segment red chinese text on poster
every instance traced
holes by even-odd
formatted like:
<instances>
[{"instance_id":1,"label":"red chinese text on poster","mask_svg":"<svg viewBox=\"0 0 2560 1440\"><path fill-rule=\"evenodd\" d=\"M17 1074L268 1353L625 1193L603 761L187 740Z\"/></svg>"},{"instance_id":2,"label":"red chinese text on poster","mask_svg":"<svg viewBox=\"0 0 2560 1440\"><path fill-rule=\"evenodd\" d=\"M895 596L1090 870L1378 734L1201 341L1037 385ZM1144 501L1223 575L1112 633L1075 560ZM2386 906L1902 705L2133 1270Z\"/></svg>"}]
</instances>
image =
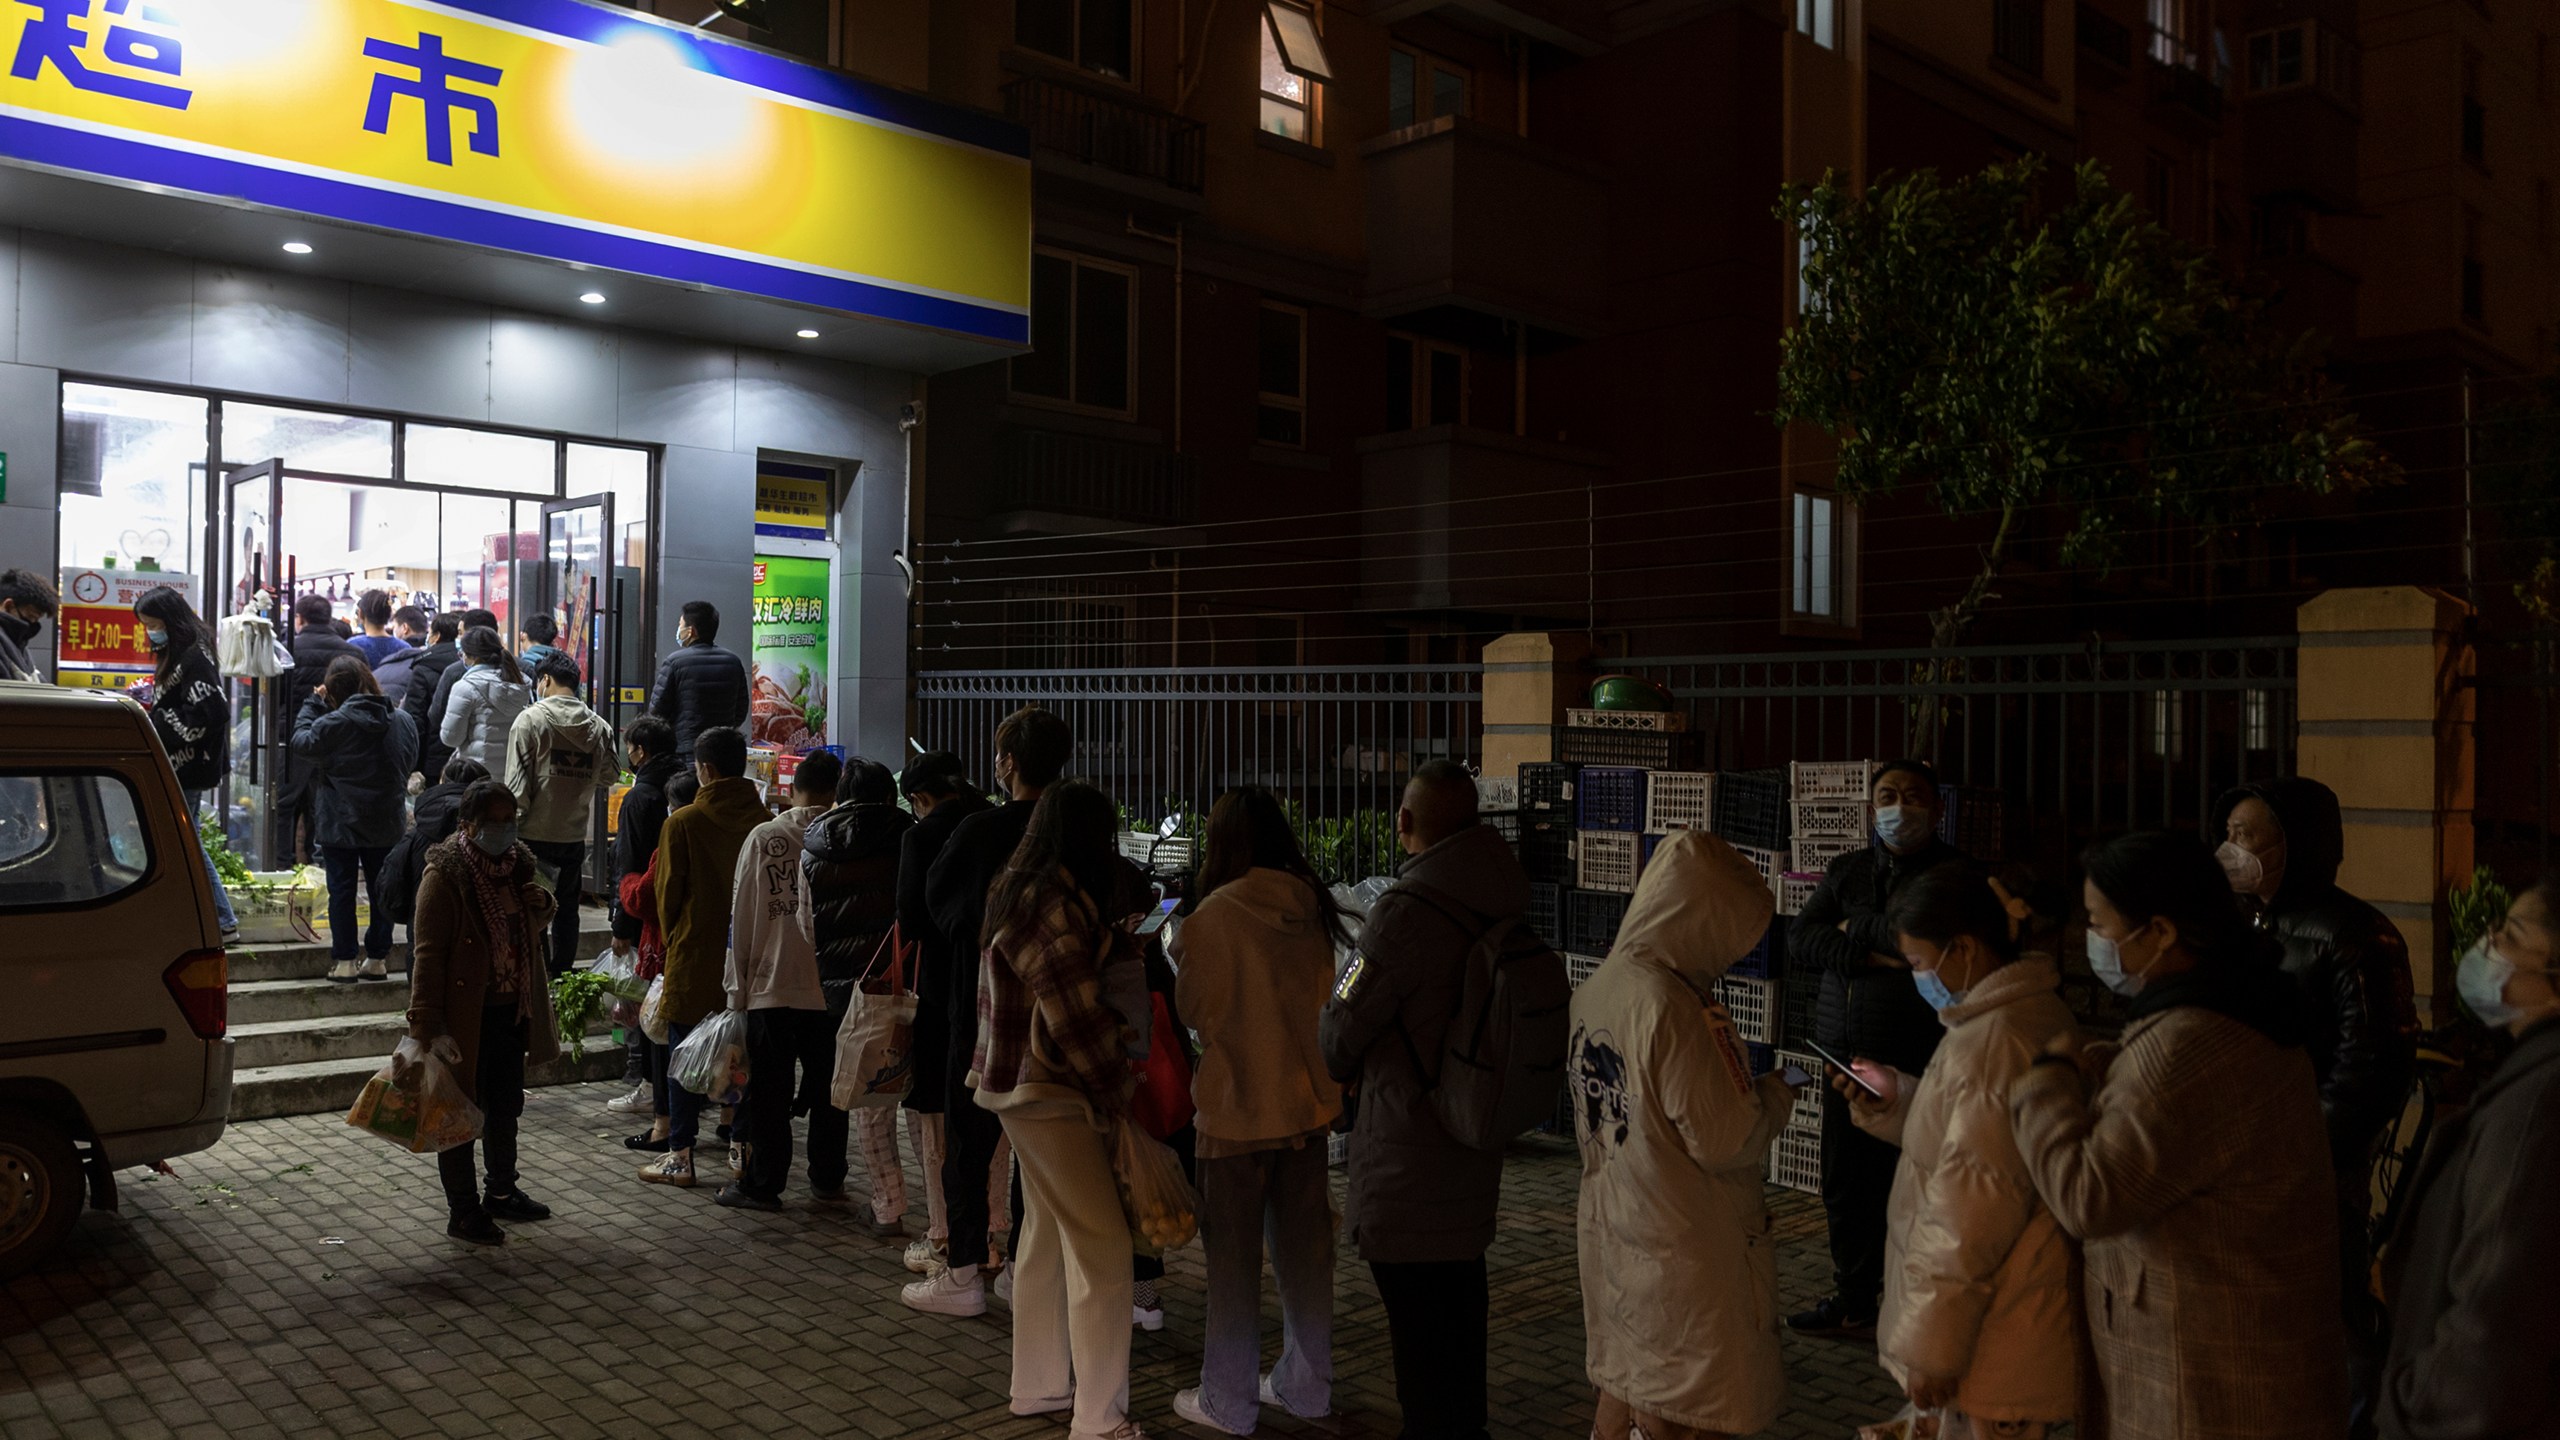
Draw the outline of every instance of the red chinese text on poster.
<instances>
[{"instance_id":1,"label":"red chinese text on poster","mask_svg":"<svg viewBox=\"0 0 2560 1440\"><path fill-rule=\"evenodd\" d=\"M166 585L187 593L193 578L182 573L81 568L61 572L58 658L62 665L149 672L157 663L132 604L150 590Z\"/></svg>"}]
</instances>

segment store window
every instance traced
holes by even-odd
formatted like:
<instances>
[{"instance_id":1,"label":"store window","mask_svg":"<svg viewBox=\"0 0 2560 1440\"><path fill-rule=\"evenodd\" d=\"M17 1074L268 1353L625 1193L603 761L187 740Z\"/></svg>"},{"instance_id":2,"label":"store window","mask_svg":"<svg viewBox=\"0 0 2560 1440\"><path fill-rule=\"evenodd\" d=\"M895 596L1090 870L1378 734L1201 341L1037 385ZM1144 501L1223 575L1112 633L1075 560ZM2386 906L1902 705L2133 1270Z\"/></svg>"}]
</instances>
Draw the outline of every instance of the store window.
<instances>
[{"instance_id":1,"label":"store window","mask_svg":"<svg viewBox=\"0 0 2560 1440\"><path fill-rule=\"evenodd\" d=\"M110 570L159 571L187 579L191 598L201 606L209 595L203 554L203 483L211 405L203 398L76 383L65 384L58 472L61 564Z\"/></svg>"},{"instance_id":2,"label":"store window","mask_svg":"<svg viewBox=\"0 0 2560 1440\"><path fill-rule=\"evenodd\" d=\"M286 456L297 469L351 476L390 478L394 474L392 420L280 408L232 400L223 405L223 457L226 464L245 465Z\"/></svg>"},{"instance_id":3,"label":"store window","mask_svg":"<svg viewBox=\"0 0 2560 1440\"><path fill-rule=\"evenodd\" d=\"M1393 47L1389 56L1389 127L1398 130L1444 116L1463 117L1471 113L1471 74L1467 69L1440 58L1403 47Z\"/></svg>"},{"instance_id":4,"label":"store window","mask_svg":"<svg viewBox=\"0 0 2560 1440\"><path fill-rule=\"evenodd\" d=\"M1125 81L1133 77L1134 0L1016 0L1016 44L1113 79Z\"/></svg>"},{"instance_id":5,"label":"store window","mask_svg":"<svg viewBox=\"0 0 2560 1440\"><path fill-rule=\"evenodd\" d=\"M2042 77L2044 50L2045 0L1994 0L1993 13L1994 42L1993 53L2001 62L2029 76Z\"/></svg>"},{"instance_id":6,"label":"store window","mask_svg":"<svg viewBox=\"0 0 2560 1440\"><path fill-rule=\"evenodd\" d=\"M1837 48L1839 0L1795 0L1795 29L1825 49Z\"/></svg>"},{"instance_id":7,"label":"store window","mask_svg":"<svg viewBox=\"0 0 2560 1440\"><path fill-rule=\"evenodd\" d=\"M1331 80L1331 66L1311 12L1284 0L1266 0L1263 19L1260 71L1260 126L1265 132L1312 145L1320 143L1319 111L1322 86Z\"/></svg>"},{"instance_id":8,"label":"store window","mask_svg":"<svg viewBox=\"0 0 2560 1440\"><path fill-rule=\"evenodd\" d=\"M1305 420L1307 313L1298 307L1266 303L1259 314L1258 341L1259 397L1257 411L1257 438L1267 443L1295 447L1305 444Z\"/></svg>"},{"instance_id":9,"label":"store window","mask_svg":"<svg viewBox=\"0 0 2560 1440\"><path fill-rule=\"evenodd\" d=\"M1043 250L1034 255L1032 297L1032 351L1009 362L1012 393L1117 414L1130 410L1130 373L1134 271L1124 267Z\"/></svg>"},{"instance_id":10,"label":"store window","mask_svg":"<svg viewBox=\"0 0 2560 1440\"><path fill-rule=\"evenodd\" d=\"M413 423L404 427L404 478L415 484L549 496L559 492L557 442L536 437ZM288 456L298 468L302 462L298 456Z\"/></svg>"},{"instance_id":11,"label":"store window","mask_svg":"<svg viewBox=\"0 0 2560 1440\"><path fill-rule=\"evenodd\" d=\"M1468 370L1467 352L1461 347L1412 335L1390 334L1388 361L1388 430L1395 431L1465 423Z\"/></svg>"},{"instance_id":12,"label":"store window","mask_svg":"<svg viewBox=\"0 0 2560 1440\"><path fill-rule=\"evenodd\" d=\"M1855 525L1854 509L1835 495L1810 488L1796 488L1790 498L1789 537L1790 616L1799 621L1845 626L1855 623L1850 598Z\"/></svg>"}]
</instances>

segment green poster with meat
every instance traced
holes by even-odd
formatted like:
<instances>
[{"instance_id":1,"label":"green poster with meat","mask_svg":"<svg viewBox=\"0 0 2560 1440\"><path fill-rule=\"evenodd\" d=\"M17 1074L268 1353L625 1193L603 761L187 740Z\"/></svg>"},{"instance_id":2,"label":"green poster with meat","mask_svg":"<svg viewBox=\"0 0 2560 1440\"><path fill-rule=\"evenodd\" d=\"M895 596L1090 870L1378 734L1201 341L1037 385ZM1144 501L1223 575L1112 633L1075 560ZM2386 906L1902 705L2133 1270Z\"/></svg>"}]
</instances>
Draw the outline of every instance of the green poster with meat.
<instances>
[{"instance_id":1,"label":"green poster with meat","mask_svg":"<svg viewBox=\"0 0 2560 1440\"><path fill-rule=\"evenodd\" d=\"M759 555L754 563L751 655L753 672L749 743L791 754L827 744L828 640L830 562L821 559Z\"/></svg>"}]
</instances>

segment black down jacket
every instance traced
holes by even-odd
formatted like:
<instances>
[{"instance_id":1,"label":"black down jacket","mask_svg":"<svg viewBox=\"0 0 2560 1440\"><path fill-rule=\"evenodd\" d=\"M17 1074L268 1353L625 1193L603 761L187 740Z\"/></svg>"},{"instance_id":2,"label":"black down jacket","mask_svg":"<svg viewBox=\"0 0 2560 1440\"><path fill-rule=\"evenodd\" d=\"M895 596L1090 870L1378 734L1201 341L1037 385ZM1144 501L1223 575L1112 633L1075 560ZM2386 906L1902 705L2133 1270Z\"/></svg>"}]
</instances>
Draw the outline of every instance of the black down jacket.
<instances>
[{"instance_id":1,"label":"black down jacket","mask_svg":"<svg viewBox=\"0 0 2560 1440\"><path fill-rule=\"evenodd\" d=\"M315 841L321 846L388 849L400 840L405 826L404 804L406 781L416 762L417 736L413 723L378 694L359 693L332 711L318 695L307 697L290 739L293 754L309 767Z\"/></svg>"},{"instance_id":2,"label":"black down jacket","mask_svg":"<svg viewBox=\"0 0 2560 1440\"><path fill-rule=\"evenodd\" d=\"M738 656L709 642L699 642L673 650L662 663L653 686L649 712L669 722L676 733L675 749L679 758L691 759L695 737L706 728L746 725L750 709L749 681L746 665Z\"/></svg>"},{"instance_id":3,"label":"black down jacket","mask_svg":"<svg viewBox=\"0 0 2560 1440\"><path fill-rule=\"evenodd\" d=\"M851 987L874 957L881 939L896 921L900 853L904 836L918 822L894 804L844 804L831 808L811 823L804 836L803 872L812 899L821 985L829 987Z\"/></svg>"},{"instance_id":4,"label":"black down jacket","mask_svg":"<svg viewBox=\"0 0 2560 1440\"><path fill-rule=\"evenodd\" d=\"M639 768L621 804L614 840L613 863L617 893L611 908L610 927L615 938L634 944L642 937L642 919L621 909L618 894L621 878L644 872L658 849L661 832L669 811L666 788L682 768L674 754L652 757Z\"/></svg>"},{"instance_id":5,"label":"black down jacket","mask_svg":"<svg viewBox=\"0 0 2560 1440\"><path fill-rule=\"evenodd\" d=\"M1934 838L1918 851L1898 857L1877 843L1835 858L1797 917L1788 922L1785 946L1793 983L1819 979L1815 1040L1844 1056L1871 1058L1913 1075L1922 1073L1946 1030L1932 1007L1921 997L1908 970L1877 963L1875 954L1898 954L1897 940L1885 916L1893 896L1910 879L1940 864L1965 858L1959 851Z\"/></svg>"},{"instance_id":6,"label":"black down jacket","mask_svg":"<svg viewBox=\"0 0 2560 1440\"><path fill-rule=\"evenodd\" d=\"M927 880L945 845L966 818L992 808L987 800L965 785L902 835L897 888L897 919L906 938L918 946L917 1012L914 1024L915 1081L904 1107L919 1113L945 1112L950 1078L948 1062L953 1042L952 997L956 961L948 934L936 920L927 899ZM975 956L968 961L974 989Z\"/></svg>"},{"instance_id":7,"label":"black down jacket","mask_svg":"<svg viewBox=\"0 0 2560 1440\"><path fill-rule=\"evenodd\" d=\"M220 784L229 769L230 705L213 656L203 646L192 646L170 661L156 683L149 715L182 789L190 793L208 790Z\"/></svg>"}]
</instances>

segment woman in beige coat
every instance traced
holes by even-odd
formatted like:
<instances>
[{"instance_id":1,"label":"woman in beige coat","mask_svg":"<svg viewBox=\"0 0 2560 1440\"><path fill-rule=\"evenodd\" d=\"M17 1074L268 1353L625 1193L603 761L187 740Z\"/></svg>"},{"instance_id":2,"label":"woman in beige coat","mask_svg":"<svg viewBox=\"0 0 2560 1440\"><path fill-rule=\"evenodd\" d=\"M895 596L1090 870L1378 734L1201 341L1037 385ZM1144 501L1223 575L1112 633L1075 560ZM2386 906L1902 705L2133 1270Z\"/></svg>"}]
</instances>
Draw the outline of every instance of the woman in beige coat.
<instances>
[{"instance_id":1,"label":"woman in beige coat","mask_svg":"<svg viewBox=\"0 0 2560 1440\"><path fill-rule=\"evenodd\" d=\"M2045 956L2022 958L2015 930L2021 921L1988 879L1963 863L1948 863L1921 874L1897 893L1888 918L1915 983L1949 1031L1922 1078L1856 1061L1861 1076L1886 1093L1876 1101L1844 1075L1834 1077L1861 1128L1902 1150L1889 1204L1885 1284L1878 1335L1880 1359L1917 1408L1945 1412L1942 1436L2032 1439L2076 1415L2083 1337L2074 1248L2040 1199L2014 1138L2007 1105L2011 1086L2049 1045L2074 1033L2074 1018L2057 993L2057 970Z\"/></svg>"},{"instance_id":2,"label":"woman in beige coat","mask_svg":"<svg viewBox=\"0 0 2560 1440\"><path fill-rule=\"evenodd\" d=\"M2299 1040L2291 987L2231 902L2227 878L2200 839L2143 831L2094 846L2083 856L2091 970L2132 1002L2120 1046L2091 1046L2077 1061L2058 1050L2042 1055L2010 1092L2015 1135L2046 1205L2084 1247L2086 1306L2107 1423L2115 1440L2334 1440L2346 1431L2347 1382L2336 1269L2334 1179L2311 1064Z\"/></svg>"},{"instance_id":3,"label":"woman in beige coat","mask_svg":"<svg viewBox=\"0 0 2560 1440\"><path fill-rule=\"evenodd\" d=\"M1791 1112L1793 1093L1778 1075L1751 1076L1747 1052L1712 987L1730 966L1757 945L1772 918L1772 895L1756 868L1712 834L1685 831L1667 838L1644 873L1607 960L1574 994L1566 1076L1583 1160L1577 1228L1589 1375L1599 1394L1596 1440L1680 1440L1757 1432L1777 1419L1785 1399L1773 1255L1762 1185L1770 1145Z\"/></svg>"}]
</instances>

